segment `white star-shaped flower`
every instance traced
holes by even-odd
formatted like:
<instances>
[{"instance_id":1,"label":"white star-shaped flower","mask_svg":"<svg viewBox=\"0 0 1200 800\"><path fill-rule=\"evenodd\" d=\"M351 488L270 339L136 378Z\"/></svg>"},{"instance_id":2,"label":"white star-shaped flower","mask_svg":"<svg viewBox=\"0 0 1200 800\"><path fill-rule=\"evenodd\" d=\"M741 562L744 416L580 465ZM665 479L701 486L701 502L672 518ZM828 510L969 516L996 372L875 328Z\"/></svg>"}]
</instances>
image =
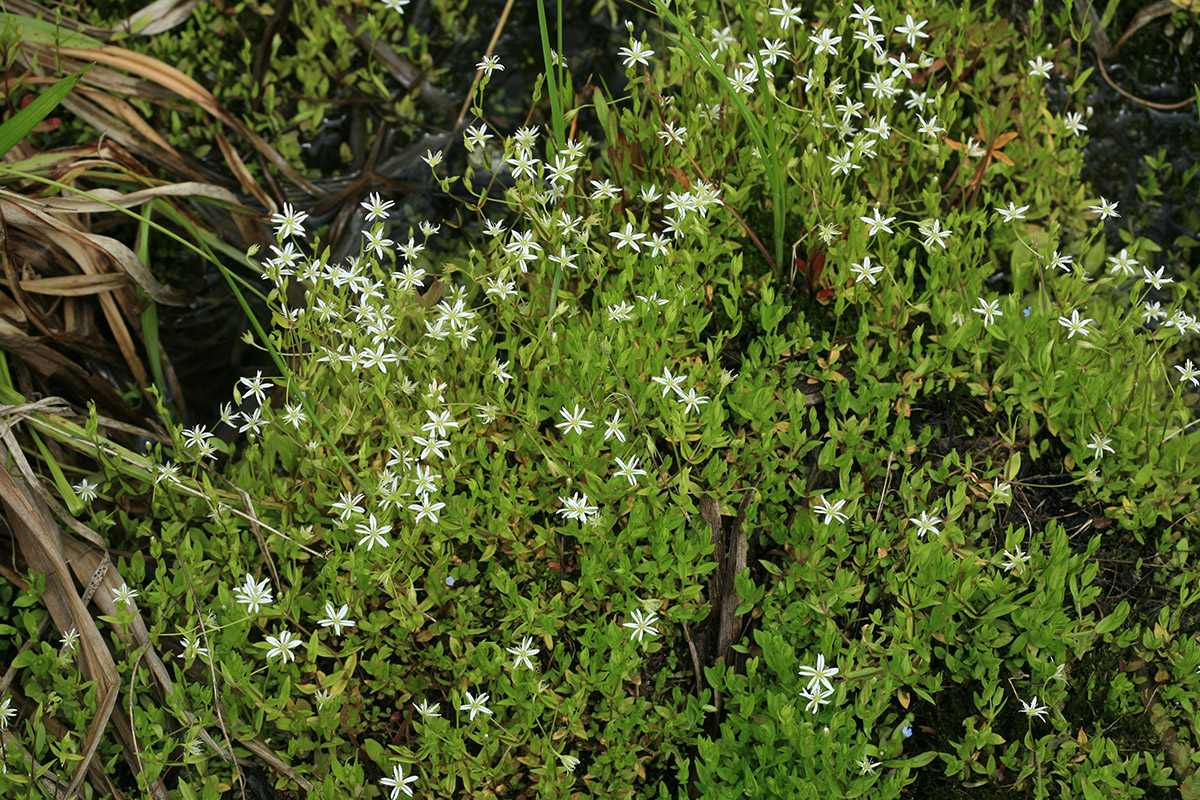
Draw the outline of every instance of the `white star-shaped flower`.
<instances>
[{"instance_id":1,"label":"white star-shaped flower","mask_svg":"<svg viewBox=\"0 0 1200 800\"><path fill-rule=\"evenodd\" d=\"M325 606L326 617L317 621L322 627L332 627L336 636L342 636L342 627L354 627L356 624L355 620L345 618L349 610L347 604L343 604L340 608L335 610L333 604L326 601Z\"/></svg>"},{"instance_id":2,"label":"white star-shaped flower","mask_svg":"<svg viewBox=\"0 0 1200 800\"><path fill-rule=\"evenodd\" d=\"M280 630L276 636L267 636L265 641L272 646L267 653L268 658L282 656L285 663L294 660L295 656L292 650L302 644L301 639L291 632L286 630Z\"/></svg>"},{"instance_id":3,"label":"white star-shaped flower","mask_svg":"<svg viewBox=\"0 0 1200 800\"><path fill-rule=\"evenodd\" d=\"M631 629L631 640L635 640L640 643L645 634L658 635L659 631L655 628L651 627L653 623L657 621L657 615L652 612L643 613L640 609L635 609L631 614L633 621L625 623L622 626Z\"/></svg>"},{"instance_id":4,"label":"white star-shaped flower","mask_svg":"<svg viewBox=\"0 0 1200 800\"><path fill-rule=\"evenodd\" d=\"M536 669L532 663L531 658L540 652L540 650L532 647L533 639L531 637L525 636L519 646L514 648L506 648L507 652L515 656L515 660L512 666L514 670L523 663L531 670Z\"/></svg>"},{"instance_id":5,"label":"white star-shaped flower","mask_svg":"<svg viewBox=\"0 0 1200 800\"><path fill-rule=\"evenodd\" d=\"M482 693L478 697L474 696L468 690L465 695L467 702L459 707L459 711L467 711L472 722L477 714L493 715L493 712L484 705L489 699L489 693Z\"/></svg>"}]
</instances>

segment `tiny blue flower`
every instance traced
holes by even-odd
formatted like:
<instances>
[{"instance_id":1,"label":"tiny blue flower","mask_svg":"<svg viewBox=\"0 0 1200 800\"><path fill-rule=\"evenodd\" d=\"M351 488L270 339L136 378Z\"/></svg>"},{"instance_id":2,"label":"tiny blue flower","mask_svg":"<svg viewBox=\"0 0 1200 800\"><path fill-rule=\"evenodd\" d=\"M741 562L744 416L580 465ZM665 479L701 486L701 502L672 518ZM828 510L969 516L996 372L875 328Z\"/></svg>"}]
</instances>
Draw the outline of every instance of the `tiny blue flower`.
<instances>
[{"instance_id":1,"label":"tiny blue flower","mask_svg":"<svg viewBox=\"0 0 1200 800\"><path fill-rule=\"evenodd\" d=\"M447 586L455 586L455 578L452 576L446 576L445 582Z\"/></svg>"},{"instance_id":2,"label":"tiny blue flower","mask_svg":"<svg viewBox=\"0 0 1200 800\"><path fill-rule=\"evenodd\" d=\"M902 729L903 734L906 738L911 737L913 732L911 727L906 725Z\"/></svg>"},{"instance_id":3,"label":"tiny blue flower","mask_svg":"<svg viewBox=\"0 0 1200 800\"><path fill-rule=\"evenodd\" d=\"M1029 317L1032 309L1032 307L1027 307L1023 310L1023 314L1025 318Z\"/></svg>"}]
</instances>

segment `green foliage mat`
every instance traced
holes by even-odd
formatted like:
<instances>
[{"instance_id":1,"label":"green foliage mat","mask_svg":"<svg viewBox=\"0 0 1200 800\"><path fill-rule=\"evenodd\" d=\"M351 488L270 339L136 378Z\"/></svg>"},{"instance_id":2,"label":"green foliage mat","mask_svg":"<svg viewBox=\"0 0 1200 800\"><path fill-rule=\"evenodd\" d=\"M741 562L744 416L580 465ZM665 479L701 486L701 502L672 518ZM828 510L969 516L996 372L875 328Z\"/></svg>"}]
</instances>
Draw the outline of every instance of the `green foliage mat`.
<instances>
[{"instance_id":1,"label":"green foliage mat","mask_svg":"<svg viewBox=\"0 0 1200 800\"><path fill-rule=\"evenodd\" d=\"M240 382L221 422L245 435L235 450L204 427L177 430L152 467L105 458L84 488L94 528L135 533L148 553L117 565L138 595L117 603L114 631L142 616L180 691L164 705L131 651L117 662L140 748L139 792L163 778L183 797L216 797L237 779L202 736L228 745L260 737L294 773L274 773L286 796L311 796L895 798L911 794L1027 797L1194 796L1197 578L1191 560L1198 472L1194 367L1179 350L1197 332L1191 276L1164 274L1144 239L1110 254L1103 234L1121 212L1079 184L1083 115L1047 105L1045 81L1082 85L1071 52L1087 34L1038 4L1020 37L988 4L838 9L697 2L660 7L662 29L636 34L623 53L631 80L627 98L573 86L543 30L549 115L506 137L483 120L489 78L474 93L475 119L458 148L503 147L507 177L468 204L479 222L391 225L385 198L370 197L361 257L334 264L306 242L305 214L289 207L273 218L279 241L261 265L276 323L263 341L279 370ZM26 697L81 727L93 711L70 652L38 641L15 664ZM51 746L36 715L11 728L39 760ZM468 255L442 264L424 249L435 236L461 242ZM19 643L36 634L38 614L26 609L3 633ZM10 759L5 791L30 792L29 768ZM1051 12L1074 40L1047 43L1039 21ZM447 176L432 152L427 161L445 190L474 176ZM2 586L0 602L28 608L31 595ZM149 492L151 520L122 510ZM604 141L579 134L578 120L595 121ZM286 303L295 284L307 291L302 308ZM104 744L98 758L110 766L121 749Z\"/></svg>"}]
</instances>

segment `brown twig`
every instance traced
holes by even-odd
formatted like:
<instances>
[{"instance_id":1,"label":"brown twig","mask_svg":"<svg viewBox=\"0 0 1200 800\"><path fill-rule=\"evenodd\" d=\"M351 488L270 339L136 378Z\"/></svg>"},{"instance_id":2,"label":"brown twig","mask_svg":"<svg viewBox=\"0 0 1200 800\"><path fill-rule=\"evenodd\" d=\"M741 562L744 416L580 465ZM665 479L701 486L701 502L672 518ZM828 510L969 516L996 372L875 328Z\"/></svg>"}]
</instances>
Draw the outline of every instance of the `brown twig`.
<instances>
[{"instance_id":1,"label":"brown twig","mask_svg":"<svg viewBox=\"0 0 1200 800\"><path fill-rule=\"evenodd\" d=\"M1124 97L1148 107L1160 110L1175 110L1186 106L1196 101L1196 97L1194 96L1180 102L1167 104L1146 100L1135 95L1118 86L1108 74L1103 58L1097 53L1097 59L1102 76L1108 85Z\"/></svg>"}]
</instances>

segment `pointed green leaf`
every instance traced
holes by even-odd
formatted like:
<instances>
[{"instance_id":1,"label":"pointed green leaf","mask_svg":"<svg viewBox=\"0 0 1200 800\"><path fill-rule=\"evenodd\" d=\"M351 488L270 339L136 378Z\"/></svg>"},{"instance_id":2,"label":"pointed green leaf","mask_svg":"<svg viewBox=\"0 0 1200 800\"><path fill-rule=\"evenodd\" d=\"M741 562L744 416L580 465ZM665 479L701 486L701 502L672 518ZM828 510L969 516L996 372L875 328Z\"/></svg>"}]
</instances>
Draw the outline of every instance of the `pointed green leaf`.
<instances>
[{"instance_id":1,"label":"pointed green leaf","mask_svg":"<svg viewBox=\"0 0 1200 800\"><path fill-rule=\"evenodd\" d=\"M37 97L11 119L0 125L0 158L31 132L33 128L54 110L74 87L82 76L91 66L61 80Z\"/></svg>"}]
</instances>

